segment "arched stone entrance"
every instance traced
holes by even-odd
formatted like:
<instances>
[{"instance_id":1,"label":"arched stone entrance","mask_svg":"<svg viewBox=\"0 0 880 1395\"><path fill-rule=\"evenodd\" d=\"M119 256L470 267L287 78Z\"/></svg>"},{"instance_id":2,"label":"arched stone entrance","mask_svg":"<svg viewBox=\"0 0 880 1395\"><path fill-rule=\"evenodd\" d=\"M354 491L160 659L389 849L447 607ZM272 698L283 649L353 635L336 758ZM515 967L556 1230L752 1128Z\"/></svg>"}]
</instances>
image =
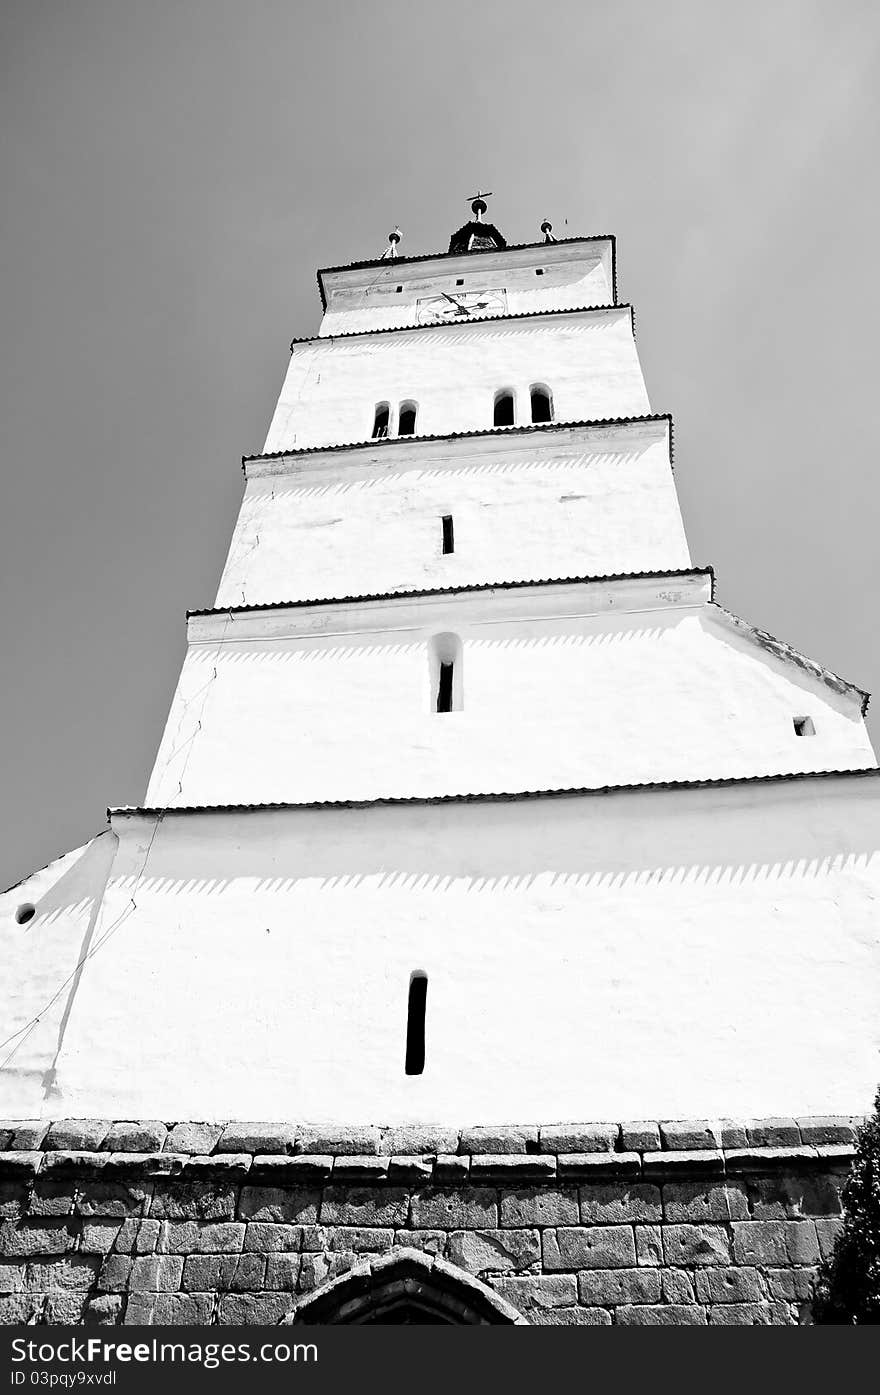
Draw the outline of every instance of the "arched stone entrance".
<instances>
[{"instance_id":1,"label":"arched stone entrance","mask_svg":"<svg viewBox=\"0 0 880 1395\"><path fill-rule=\"evenodd\" d=\"M391 1253L357 1265L345 1275L326 1284L302 1300L293 1312L283 1319L284 1324L313 1325L380 1323L384 1324L527 1325L524 1317L486 1284L446 1261L409 1248L400 1248Z\"/></svg>"}]
</instances>

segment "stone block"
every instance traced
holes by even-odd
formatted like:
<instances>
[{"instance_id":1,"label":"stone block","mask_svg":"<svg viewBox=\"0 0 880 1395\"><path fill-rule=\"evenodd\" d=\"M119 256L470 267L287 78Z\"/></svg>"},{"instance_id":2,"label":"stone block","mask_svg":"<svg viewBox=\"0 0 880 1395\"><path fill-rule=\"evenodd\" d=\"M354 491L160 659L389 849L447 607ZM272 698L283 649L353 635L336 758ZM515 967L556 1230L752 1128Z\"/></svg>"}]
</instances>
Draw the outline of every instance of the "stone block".
<instances>
[{"instance_id":1,"label":"stone block","mask_svg":"<svg viewBox=\"0 0 880 1395\"><path fill-rule=\"evenodd\" d=\"M725 1155L718 1149L703 1148L694 1150L664 1151L657 1153L644 1154L642 1168L644 1176L653 1180L663 1180L688 1176L711 1177L722 1177L725 1170Z\"/></svg>"},{"instance_id":2,"label":"stone block","mask_svg":"<svg viewBox=\"0 0 880 1395\"><path fill-rule=\"evenodd\" d=\"M799 1220L786 1220L783 1224L785 1232L787 1258L792 1265L807 1265L818 1263L820 1258L820 1250L815 1223L811 1220L803 1219Z\"/></svg>"},{"instance_id":3,"label":"stone block","mask_svg":"<svg viewBox=\"0 0 880 1395\"><path fill-rule=\"evenodd\" d=\"M816 1148L798 1145L778 1148L750 1146L745 1149L730 1149L725 1156L726 1173L730 1175L747 1174L750 1179L753 1175L781 1171L797 1171L805 1166L814 1167L818 1159L818 1153Z\"/></svg>"},{"instance_id":4,"label":"stone block","mask_svg":"<svg viewBox=\"0 0 880 1395\"><path fill-rule=\"evenodd\" d=\"M680 1181L666 1183L663 1188L663 1215L668 1222L677 1223L750 1219L750 1214L747 1197L739 1187L699 1182Z\"/></svg>"},{"instance_id":5,"label":"stone block","mask_svg":"<svg viewBox=\"0 0 880 1395\"><path fill-rule=\"evenodd\" d=\"M690 1272L683 1269L665 1268L658 1271L649 1271L643 1270L639 1272L659 1272L661 1284L661 1298L664 1303L677 1304L690 1304L696 1301L694 1279ZM695 1271L696 1274L712 1273L716 1271L710 1269Z\"/></svg>"},{"instance_id":6,"label":"stone block","mask_svg":"<svg viewBox=\"0 0 880 1395\"><path fill-rule=\"evenodd\" d=\"M184 1293L161 1293L154 1296L149 1295L152 1300L152 1316L150 1320L154 1325L205 1326L210 1324L214 1300L212 1294ZM148 1295L132 1295L129 1299L125 1315L125 1323L139 1323L140 1319L132 1314L132 1303L135 1298L146 1298Z\"/></svg>"},{"instance_id":7,"label":"stone block","mask_svg":"<svg viewBox=\"0 0 880 1395\"><path fill-rule=\"evenodd\" d=\"M29 1187L23 1182L14 1181L0 1184L0 1219L4 1219L16 1221L21 1219L27 1207L29 1196Z\"/></svg>"},{"instance_id":8,"label":"stone block","mask_svg":"<svg viewBox=\"0 0 880 1395\"><path fill-rule=\"evenodd\" d=\"M808 1302L812 1298L815 1273L814 1268L767 1268L764 1272L769 1298L787 1303Z\"/></svg>"},{"instance_id":9,"label":"stone block","mask_svg":"<svg viewBox=\"0 0 880 1395\"><path fill-rule=\"evenodd\" d=\"M152 1194L152 1183L105 1182L102 1178L95 1181L83 1180L78 1183L76 1205L79 1215L86 1217L100 1216L124 1218L143 1216Z\"/></svg>"},{"instance_id":10,"label":"stone block","mask_svg":"<svg viewBox=\"0 0 880 1395\"><path fill-rule=\"evenodd\" d=\"M105 1257L102 1263L97 1282L97 1289L102 1292L123 1292L127 1290L132 1264L131 1256L112 1254Z\"/></svg>"},{"instance_id":11,"label":"stone block","mask_svg":"<svg viewBox=\"0 0 880 1395\"><path fill-rule=\"evenodd\" d=\"M538 1126L501 1126L478 1126L462 1129L459 1142L459 1153L468 1155L481 1154L521 1154L538 1151Z\"/></svg>"},{"instance_id":12,"label":"stone block","mask_svg":"<svg viewBox=\"0 0 880 1395\"><path fill-rule=\"evenodd\" d=\"M181 1255L163 1254L165 1255L140 1256L133 1259L129 1279L129 1290L154 1292L167 1291L177 1291L180 1285L184 1261Z\"/></svg>"},{"instance_id":13,"label":"stone block","mask_svg":"<svg viewBox=\"0 0 880 1395\"><path fill-rule=\"evenodd\" d=\"M88 1297L86 1291L73 1291L55 1290L44 1295L44 1305L40 1321L51 1326L71 1326L81 1324Z\"/></svg>"},{"instance_id":14,"label":"stone block","mask_svg":"<svg viewBox=\"0 0 880 1395\"><path fill-rule=\"evenodd\" d=\"M498 1223L498 1211L495 1191L474 1188L462 1191L428 1190L413 1195L411 1202L411 1223L414 1228L436 1228L448 1230L464 1228L495 1228Z\"/></svg>"},{"instance_id":15,"label":"stone block","mask_svg":"<svg viewBox=\"0 0 880 1395\"><path fill-rule=\"evenodd\" d=\"M8 1294L23 1291L25 1286L26 1268L26 1263L23 1261L19 1263L10 1263L0 1262L0 1293Z\"/></svg>"},{"instance_id":16,"label":"stone block","mask_svg":"<svg viewBox=\"0 0 880 1395\"><path fill-rule=\"evenodd\" d=\"M721 1119L712 1124L722 1150L747 1148L748 1141L747 1128L745 1121L727 1119Z\"/></svg>"},{"instance_id":17,"label":"stone block","mask_svg":"<svg viewBox=\"0 0 880 1395\"><path fill-rule=\"evenodd\" d=\"M576 1225L580 1219L577 1192L573 1190L523 1188L500 1192L500 1223L502 1227L512 1227Z\"/></svg>"},{"instance_id":18,"label":"stone block","mask_svg":"<svg viewBox=\"0 0 880 1395\"><path fill-rule=\"evenodd\" d=\"M32 1292L45 1292L58 1289L74 1291L88 1291L93 1287L101 1261L99 1257L72 1253L57 1259L29 1261L26 1268L25 1288Z\"/></svg>"},{"instance_id":19,"label":"stone block","mask_svg":"<svg viewBox=\"0 0 880 1395\"><path fill-rule=\"evenodd\" d=\"M844 1226L841 1218L818 1218L814 1223L821 1256L824 1260L830 1258L833 1252L835 1243Z\"/></svg>"},{"instance_id":20,"label":"stone block","mask_svg":"<svg viewBox=\"0 0 880 1395\"><path fill-rule=\"evenodd\" d=\"M704 1308L698 1305L687 1305L665 1304L657 1306L622 1306L616 1309L615 1319L616 1325L651 1326L706 1325L706 1316Z\"/></svg>"},{"instance_id":21,"label":"stone block","mask_svg":"<svg viewBox=\"0 0 880 1395\"><path fill-rule=\"evenodd\" d=\"M455 1231L450 1234L446 1249L446 1258L473 1274L514 1272L527 1269L541 1261L540 1233L536 1230L490 1229L471 1231Z\"/></svg>"},{"instance_id":22,"label":"stone block","mask_svg":"<svg viewBox=\"0 0 880 1395\"><path fill-rule=\"evenodd\" d=\"M750 1303L715 1305L709 1308L708 1316L710 1325L732 1325L741 1326L764 1325L787 1325L791 1320L786 1304L768 1303Z\"/></svg>"},{"instance_id":23,"label":"stone block","mask_svg":"<svg viewBox=\"0 0 880 1395\"><path fill-rule=\"evenodd\" d=\"M242 1220L268 1221L294 1223L313 1223L317 1221L321 1192L316 1188L277 1188L248 1186L242 1188L238 1214Z\"/></svg>"},{"instance_id":24,"label":"stone block","mask_svg":"<svg viewBox=\"0 0 880 1395\"><path fill-rule=\"evenodd\" d=\"M614 1152L617 1147L620 1135L620 1125L615 1123L563 1124L542 1127L540 1131L539 1149L543 1153L562 1154Z\"/></svg>"},{"instance_id":25,"label":"stone block","mask_svg":"<svg viewBox=\"0 0 880 1395\"><path fill-rule=\"evenodd\" d=\"M606 1310L599 1308L570 1307L568 1308L556 1308L534 1309L529 1312L529 1322L533 1325L568 1326L586 1326L611 1325L612 1321L610 1313Z\"/></svg>"},{"instance_id":26,"label":"stone block","mask_svg":"<svg viewBox=\"0 0 880 1395\"><path fill-rule=\"evenodd\" d=\"M299 1189L314 1189L326 1183L331 1177L334 1161L332 1155L278 1155L256 1154L252 1159L248 1181L249 1185Z\"/></svg>"},{"instance_id":27,"label":"stone block","mask_svg":"<svg viewBox=\"0 0 880 1395\"><path fill-rule=\"evenodd\" d=\"M712 1124L707 1120L687 1120L685 1121L661 1121L659 1126L662 1145L664 1149L672 1151L686 1151L717 1150L719 1142Z\"/></svg>"},{"instance_id":28,"label":"stone block","mask_svg":"<svg viewBox=\"0 0 880 1395\"><path fill-rule=\"evenodd\" d=\"M325 1189L320 1206L319 1217L321 1224L365 1226L393 1226L406 1225L409 1209L409 1193L407 1189L386 1187L380 1188L352 1188L333 1185Z\"/></svg>"},{"instance_id":29,"label":"stone block","mask_svg":"<svg viewBox=\"0 0 880 1395\"><path fill-rule=\"evenodd\" d=\"M483 1154L471 1156L470 1176L474 1184L495 1182L513 1184L520 1182L546 1182L554 1180L556 1175L556 1159L555 1155Z\"/></svg>"},{"instance_id":30,"label":"stone block","mask_svg":"<svg viewBox=\"0 0 880 1395\"><path fill-rule=\"evenodd\" d=\"M15 1294L0 1297L0 1325L5 1326L27 1324L42 1309L44 1300L41 1295L25 1294Z\"/></svg>"},{"instance_id":31,"label":"stone block","mask_svg":"<svg viewBox=\"0 0 880 1395\"><path fill-rule=\"evenodd\" d=\"M699 1225L682 1224L663 1226L664 1257L667 1264L684 1267L699 1267L713 1265L728 1265L730 1261L730 1250L726 1228L716 1225Z\"/></svg>"},{"instance_id":32,"label":"stone block","mask_svg":"<svg viewBox=\"0 0 880 1395\"><path fill-rule=\"evenodd\" d=\"M411 1186L423 1186L431 1183L434 1175L434 1159L428 1155L420 1156L402 1156L390 1156L388 1171L388 1180L393 1184L405 1183Z\"/></svg>"},{"instance_id":33,"label":"stone block","mask_svg":"<svg viewBox=\"0 0 880 1395\"><path fill-rule=\"evenodd\" d=\"M661 1279L659 1269L643 1267L628 1269L599 1269L582 1271L578 1277L578 1291L580 1303L589 1306L615 1306L621 1304L654 1304L659 1302L661 1294Z\"/></svg>"},{"instance_id":34,"label":"stone block","mask_svg":"<svg viewBox=\"0 0 880 1395\"><path fill-rule=\"evenodd\" d=\"M634 1234L637 1262L638 1266L658 1266L663 1264L662 1226L653 1224L647 1224L634 1226Z\"/></svg>"},{"instance_id":35,"label":"stone block","mask_svg":"<svg viewBox=\"0 0 880 1395\"><path fill-rule=\"evenodd\" d=\"M227 1123L214 1147L215 1153L254 1154L285 1154L294 1152L296 1130L292 1125L264 1122L245 1121Z\"/></svg>"},{"instance_id":36,"label":"stone block","mask_svg":"<svg viewBox=\"0 0 880 1395\"><path fill-rule=\"evenodd\" d=\"M236 1253L241 1251L244 1237L245 1224L237 1222L163 1221L157 1248L160 1254Z\"/></svg>"},{"instance_id":37,"label":"stone block","mask_svg":"<svg viewBox=\"0 0 880 1395\"><path fill-rule=\"evenodd\" d=\"M659 1124L652 1121L630 1121L622 1124L621 1129L620 1145L623 1151L631 1151L640 1153L660 1150L661 1144Z\"/></svg>"},{"instance_id":38,"label":"stone block","mask_svg":"<svg viewBox=\"0 0 880 1395\"><path fill-rule=\"evenodd\" d=\"M304 1230L301 1225L260 1222L249 1222L246 1229L243 1248L245 1252L297 1252L301 1248Z\"/></svg>"},{"instance_id":39,"label":"stone block","mask_svg":"<svg viewBox=\"0 0 880 1395\"><path fill-rule=\"evenodd\" d=\"M164 1122L153 1120L143 1120L127 1122L115 1122L111 1124L101 1144L102 1149L109 1151L148 1153L163 1150L168 1135L168 1131Z\"/></svg>"},{"instance_id":40,"label":"stone block","mask_svg":"<svg viewBox=\"0 0 880 1395\"><path fill-rule=\"evenodd\" d=\"M17 1181L23 1184L28 1184L32 1181L43 1159L43 1153L31 1150L18 1150L0 1152L0 1179L4 1183Z\"/></svg>"},{"instance_id":41,"label":"stone block","mask_svg":"<svg viewBox=\"0 0 880 1395\"><path fill-rule=\"evenodd\" d=\"M802 1142L806 1145L851 1144L856 1142L856 1130L849 1116L819 1116L821 1117L800 1118L795 1121L799 1129Z\"/></svg>"},{"instance_id":42,"label":"stone block","mask_svg":"<svg viewBox=\"0 0 880 1395\"><path fill-rule=\"evenodd\" d=\"M467 1184L470 1171L470 1156L452 1155L437 1155L434 1166L434 1181L441 1185L451 1185L457 1183Z\"/></svg>"},{"instance_id":43,"label":"stone block","mask_svg":"<svg viewBox=\"0 0 880 1395\"><path fill-rule=\"evenodd\" d=\"M359 1183L381 1182L386 1179L390 1160L389 1156L347 1155L347 1156L335 1158L332 1175L334 1183L355 1185Z\"/></svg>"},{"instance_id":44,"label":"stone block","mask_svg":"<svg viewBox=\"0 0 880 1395\"><path fill-rule=\"evenodd\" d=\"M253 1159L251 1155L246 1153L217 1153L209 1156L201 1155L177 1155L163 1154L163 1158L172 1157L180 1163L179 1181L184 1182L218 1186L228 1183L239 1184L252 1169ZM257 1155L261 1158L282 1164L293 1161L293 1158L271 1155Z\"/></svg>"},{"instance_id":45,"label":"stone block","mask_svg":"<svg viewBox=\"0 0 880 1395\"><path fill-rule=\"evenodd\" d=\"M385 1154L410 1156L421 1155L456 1154L459 1148L459 1129L429 1126L401 1126L382 1128L380 1135L380 1152Z\"/></svg>"},{"instance_id":46,"label":"stone block","mask_svg":"<svg viewBox=\"0 0 880 1395\"><path fill-rule=\"evenodd\" d=\"M84 1309L83 1320L85 1324L96 1325L116 1325L121 1319L123 1304L123 1297L119 1294L111 1293L97 1295L89 1299Z\"/></svg>"},{"instance_id":47,"label":"stone block","mask_svg":"<svg viewBox=\"0 0 880 1395\"><path fill-rule=\"evenodd\" d=\"M226 1325L276 1325L295 1305L296 1299L292 1293L267 1291L259 1294L227 1294L221 1298L218 1311L220 1323Z\"/></svg>"},{"instance_id":48,"label":"stone block","mask_svg":"<svg viewBox=\"0 0 880 1395\"><path fill-rule=\"evenodd\" d=\"M228 1290L232 1282L240 1255L232 1254L202 1254L186 1256L182 1272L181 1287L188 1292L220 1292Z\"/></svg>"},{"instance_id":49,"label":"stone block","mask_svg":"<svg viewBox=\"0 0 880 1395\"><path fill-rule=\"evenodd\" d=\"M543 1231L543 1263L547 1271L634 1267L636 1263L636 1255L633 1228L627 1225L605 1227L597 1226L571 1228L565 1227Z\"/></svg>"},{"instance_id":50,"label":"stone block","mask_svg":"<svg viewBox=\"0 0 880 1395\"><path fill-rule=\"evenodd\" d=\"M49 1121L33 1120L23 1120L14 1122L11 1132L11 1138L7 1146L13 1150L38 1150L42 1148L49 1128Z\"/></svg>"},{"instance_id":51,"label":"stone block","mask_svg":"<svg viewBox=\"0 0 880 1395\"><path fill-rule=\"evenodd\" d=\"M160 1222L156 1220L138 1219L128 1219L121 1223L114 1245L114 1250L120 1253L152 1254L155 1250L160 1231Z\"/></svg>"},{"instance_id":52,"label":"stone block","mask_svg":"<svg viewBox=\"0 0 880 1395\"><path fill-rule=\"evenodd\" d=\"M81 1253L100 1255L109 1253L113 1248L118 1236L122 1223L119 1219L99 1220L85 1221L82 1228L79 1248Z\"/></svg>"},{"instance_id":53,"label":"stone block","mask_svg":"<svg viewBox=\"0 0 880 1395\"><path fill-rule=\"evenodd\" d=\"M277 1266L282 1263L298 1263L298 1256L286 1254L275 1254L268 1257L262 1254L246 1253L235 1257L235 1266L229 1285L230 1290L234 1292L244 1292L259 1291L263 1289L268 1265L270 1260ZM269 1287L278 1287L278 1285L265 1285Z\"/></svg>"},{"instance_id":54,"label":"stone block","mask_svg":"<svg viewBox=\"0 0 880 1395\"><path fill-rule=\"evenodd\" d=\"M174 1153L207 1155L212 1153L222 1134L224 1125L198 1122L181 1122L174 1125L170 1130L163 1145L163 1150Z\"/></svg>"},{"instance_id":55,"label":"stone block","mask_svg":"<svg viewBox=\"0 0 880 1395\"><path fill-rule=\"evenodd\" d=\"M109 1121L92 1119L69 1119L53 1122L48 1129L42 1145L45 1149L55 1149L69 1151L99 1151L110 1128Z\"/></svg>"},{"instance_id":56,"label":"stone block","mask_svg":"<svg viewBox=\"0 0 880 1395\"><path fill-rule=\"evenodd\" d=\"M736 1263L742 1265L785 1265L788 1260L784 1222L773 1220L734 1223L732 1227L733 1243L733 1256Z\"/></svg>"},{"instance_id":57,"label":"stone block","mask_svg":"<svg viewBox=\"0 0 880 1395\"><path fill-rule=\"evenodd\" d=\"M299 1278L300 1266L300 1256L296 1254L283 1253L273 1254L269 1255L266 1261L265 1286L267 1290L283 1290L291 1293L296 1291Z\"/></svg>"},{"instance_id":58,"label":"stone block","mask_svg":"<svg viewBox=\"0 0 880 1395\"><path fill-rule=\"evenodd\" d=\"M447 1239L447 1232L439 1230L399 1230L395 1232L394 1245L414 1248L425 1253L442 1256L444 1251Z\"/></svg>"},{"instance_id":59,"label":"stone block","mask_svg":"<svg viewBox=\"0 0 880 1395\"><path fill-rule=\"evenodd\" d=\"M802 1143L799 1126L793 1118L777 1117L752 1120L747 1122L747 1132L748 1144L752 1147L796 1147Z\"/></svg>"},{"instance_id":60,"label":"stone block","mask_svg":"<svg viewBox=\"0 0 880 1395\"><path fill-rule=\"evenodd\" d=\"M568 1308L577 1305L577 1285L574 1275L566 1274L551 1275L501 1276L494 1280L492 1286L499 1296L509 1302L521 1313L530 1315L534 1310Z\"/></svg>"},{"instance_id":61,"label":"stone block","mask_svg":"<svg viewBox=\"0 0 880 1395\"><path fill-rule=\"evenodd\" d=\"M63 1254L75 1248L79 1228L68 1220L53 1220L33 1222L28 1221L18 1224L8 1220L0 1222L0 1253L6 1260L42 1255Z\"/></svg>"},{"instance_id":62,"label":"stone block","mask_svg":"<svg viewBox=\"0 0 880 1395\"><path fill-rule=\"evenodd\" d=\"M658 1187L650 1183L627 1182L615 1185L605 1183L579 1187L580 1218L585 1225L610 1225L624 1223L650 1223L662 1221L661 1195Z\"/></svg>"},{"instance_id":63,"label":"stone block","mask_svg":"<svg viewBox=\"0 0 880 1395\"><path fill-rule=\"evenodd\" d=\"M176 1220L193 1219L212 1220L231 1219L235 1217L238 1193L236 1186L223 1182L213 1183L192 1183L156 1182L149 1205L149 1217L159 1220Z\"/></svg>"},{"instance_id":64,"label":"stone block","mask_svg":"<svg viewBox=\"0 0 880 1395\"><path fill-rule=\"evenodd\" d=\"M698 1300L707 1303L742 1303L761 1302L766 1296L763 1282L758 1269L746 1266L710 1268L697 1271L695 1275L695 1289Z\"/></svg>"},{"instance_id":65,"label":"stone block","mask_svg":"<svg viewBox=\"0 0 880 1395\"><path fill-rule=\"evenodd\" d=\"M380 1151L380 1131L377 1127L366 1126L355 1128L301 1128L297 1134L295 1146L296 1153L329 1154L334 1156L351 1155L378 1155Z\"/></svg>"},{"instance_id":66,"label":"stone block","mask_svg":"<svg viewBox=\"0 0 880 1395\"><path fill-rule=\"evenodd\" d=\"M28 1212L29 1216L63 1216L72 1215L76 1209L77 1192L75 1180L71 1177L66 1180L54 1181L38 1181L29 1199Z\"/></svg>"},{"instance_id":67,"label":"stone block","mask_svg":"<svg viewBox=\"0 0 880 1395\"><path fill-rule=\"evenodd\" d=\"M615 1153L608 1152L591 1154L581 1153L561 1154L557 1155L557 1175L560 1180L570 1181L616 1179L621 1180L639 1178L642 1170L642 1156L637 1153Z\"/></svg>"},{"instance_id":68,"label":"stone block","mask_svg":"<svg viewBox=\"0 0 880 1395\"><path fill-rule=\"evenodd\" d=\"M101 1179L106 1171L110 1155L95 1151L57 1149L40 1155L42 1160L39 1172L39 1181L42 1185L49 1181L56 1182L62 1179L79 1180L86 1176L92 1181Z\"/></svg>"},{"instance_id":69,"label":"stone block","mask_svg":"<svg viewBox=\"0 0 880 1395\"><path fill-rule=\"evenodd\" d=\"M347 1227L341 1226L332 1228L328 1233L329 1247L331 1251L349 1252L353 1254L374 1253L384 1253L392 1247L394 1236L393 1229L366 1227Z\"/></svg>"}]
</instances>

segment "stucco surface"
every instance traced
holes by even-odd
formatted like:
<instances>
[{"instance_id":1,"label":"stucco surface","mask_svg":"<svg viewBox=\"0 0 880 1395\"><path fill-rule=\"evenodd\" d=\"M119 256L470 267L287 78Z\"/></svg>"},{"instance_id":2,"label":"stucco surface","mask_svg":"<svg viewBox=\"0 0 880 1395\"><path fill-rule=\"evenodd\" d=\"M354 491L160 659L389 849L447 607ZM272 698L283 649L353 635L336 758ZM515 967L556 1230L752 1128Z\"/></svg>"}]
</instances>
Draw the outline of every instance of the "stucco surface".
<instances>
[{"instance_id":1,"label":"stucco surface","mask_svg":"<svg viewBox=\"0 0 880 1395\"><path fill-rule=\"evenodd\" d=\"M303 1119L493 1123L517 1118L687 1117L866 1112L876 1081L880 861L877 782L869 777L786 784L577 797L517 802L194 815L113 818L119 846L94 934L115 927L86 965L72 997L51 1101L43 1097L44 1023L33 1030L14 1077L7 1072L3 1111L15 1118L46 1113L104 1117L270 1117L281 1108ZM425 1074L403 1075L407 987L414 969L429 974ZM63 972L37 918L30 933L31 952L17 973L16 995L31 1004Z\"/></svg>"}]
</instances>

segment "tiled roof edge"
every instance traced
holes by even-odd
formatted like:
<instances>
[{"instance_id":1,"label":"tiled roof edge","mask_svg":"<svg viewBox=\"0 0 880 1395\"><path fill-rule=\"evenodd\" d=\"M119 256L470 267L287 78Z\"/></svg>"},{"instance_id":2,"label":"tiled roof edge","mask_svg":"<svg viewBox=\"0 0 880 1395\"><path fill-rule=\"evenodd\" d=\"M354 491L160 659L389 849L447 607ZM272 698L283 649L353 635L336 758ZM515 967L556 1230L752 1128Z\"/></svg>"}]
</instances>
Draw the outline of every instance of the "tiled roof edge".
<instances>
[{"instance_id":1,"label":"tiled roof edge","mask_svg":"<svg viewBox=\"0 0 880 1395\"><path fill-rule=\"evenodd\" d=\"M502 315L489 315L473 321L456 321L425 325L388 326L371 329L344 331L332 334L294 338L291 342L291 351L296 345L320 343L331 343L335 340L368 336L423 331L427 329L432 331L459 328L463 325L485 325L527 319L547 318L565 315L578 315L596 313L608 313L616 311L629 311L634 333L634 308L630 302L608 304L515 312Z\"/></svg>"},{"instance_id":2,"label":"tiled roof edge","mask_svg":"<svg viewBox=\"0 0 880 1395\"><path fill-rule=\"evenodd\" d=\"M321 277L334 273L353 270L387 267L391 270L395 266L455 257L479 255L486 252L493 253L537 249L548 246L596 242L610 242L612 249L612 264L614 275L614 293L616 297L616 234L600 234L556 239L552 245L542 241L519 244L508 244L503 248L480 248L466 253L446 251L391 258L381 257L321 268L316 272L323 308L327 309Z\"/></svg>"},{"instance_id":3,"label":"tiled roof edge","mask_svg":"<svg viewBox=\"0 0 880 1395\"><path fill-rule=\"evenodd\" d=\"M487 436L517 435L529 433L552 432L567 429L601 429L611 426L634 425L664 421L668 424L670 436L670 460L674 452L672 413L645 414L626 417L605 418L571 421L556 421L549 423L524 423L508 427L496 427L454 432L366 439L362 441L295 448L242 456L242 469L252 462L330 452L361 450L371 448L408 447L425 442L450 441Z\"/></svg>"},{"instance_id":4,"label":"tiled roof edge","mask_svg":"<svg viewBox=\"0 0 880 1395\"><path fill-rule=\"evenodd\" d=\"M632 580L665 579L678 577L707 576L711 577L713 597L715 582L713 567L691 567L680 569L574 577L526 579L477 583L439 588L429 588L390 592L258 603L245 605L213 607L187 611L187 618L271 610L305 608L323 605L336 605L471 593L493 590L510 590L531 587L595 584Z\"/></svg>"},{"instance_id":5,"label":"tiled roof edge","mask_svg":"<svg viewBox=\"0 0 880 1395\"><path fill-rule=\"evenodd\" d=\"M758 784L773 784L837 778L864 778L880 776L880 767L838 770L783 772L769 774L627 784L521 791L413 796L385 796L363 799L184 806L111 806L107 811L108 817L161 817L197 814L267 812L279 811L341 809L471 803L499 803L634 793L674 792L687 790L724 788Z\"/></svg>"},{"instance_id":6,"label":"tiled roof edge","mask_svg":"<svg viewBox=\"0 0 880 1395\"><path fill-rule=\"evenodd\" d=\"M715 601L713 596L713 606L727 621L736 632L743 633L758 646L782 661L792 662L836 692L857 694L860 698L862 716L866 715L870 694L859 686L841 677L785 642L738 616Z\"/></svg>"}]
</instances>

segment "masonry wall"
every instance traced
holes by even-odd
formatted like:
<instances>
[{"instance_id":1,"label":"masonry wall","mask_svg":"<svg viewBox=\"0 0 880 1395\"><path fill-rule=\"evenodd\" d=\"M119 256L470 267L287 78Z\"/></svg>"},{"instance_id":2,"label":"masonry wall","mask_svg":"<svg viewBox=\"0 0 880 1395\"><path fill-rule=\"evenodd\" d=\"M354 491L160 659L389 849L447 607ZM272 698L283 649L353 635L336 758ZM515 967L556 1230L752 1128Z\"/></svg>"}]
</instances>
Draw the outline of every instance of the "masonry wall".
<instances>
[{"instance_id":1,"label":"masonry wall","mask_svg":"<svg viewBox=\"0 0 880 1395\"><path fill-rule=\"evenodd\" d=\"M853 1152L855 1119L833 1119L611 1124L429 1130L360 1128L333 1131L267 1124L114 1123L89 1120L0 1124L0 1255L0 1321L7 1323L275 1323L323 1283L402 1245L435 1254L488 1283L532 1323L572 1325L787 1324L810 1321L810 1287L819 1257L829 1253L841 1223L840 1186Z\"/></svg>"}]
</instances>

